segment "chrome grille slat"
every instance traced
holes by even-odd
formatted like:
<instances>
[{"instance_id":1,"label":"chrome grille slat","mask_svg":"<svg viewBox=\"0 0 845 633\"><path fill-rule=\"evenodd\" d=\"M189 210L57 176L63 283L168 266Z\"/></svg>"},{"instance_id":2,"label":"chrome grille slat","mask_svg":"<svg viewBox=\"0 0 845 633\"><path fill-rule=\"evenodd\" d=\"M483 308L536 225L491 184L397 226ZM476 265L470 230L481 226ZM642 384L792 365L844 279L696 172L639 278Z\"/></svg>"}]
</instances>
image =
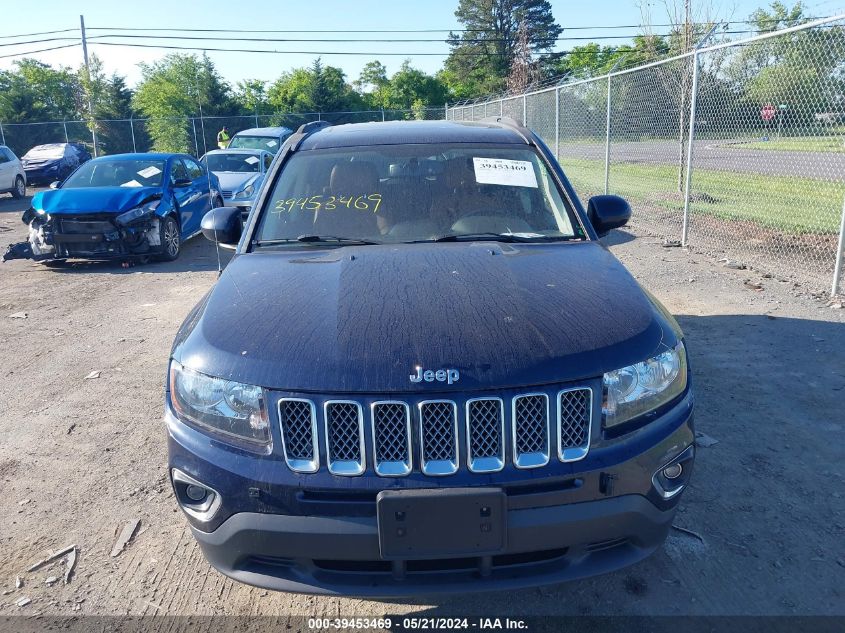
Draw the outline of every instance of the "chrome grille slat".
<instances>
[{"instance_id":1,"label":"chrome grille slat","mask_svg":"<svg viewBox=\"0 0 845 633\"><path fill-rule=\"evenodd\" d=\"M447 475L456 472L458 468L457 437L457 407L455 401L445 400L431 400L418 403L420 422L421 469L423 473L430 475Z\"/></svg>"},{"instance_id":2,"label":"chrome grille slat","mask_svg":"<svg viewBox=\"0 0 845 633\"><path fill-rule=\"evenodd\" d=\"M361 475L365 469L365 454L363 434L363 418L361 406L358 402L334 400L325 402L324 409L328 469L333 474L347 476Z\"/></svg>"},{"instance_id":3,"label":"chrome grille slat","mask_svg":"<svg viewBox=\"0 0 845 633\"><path fill-rule=\"evenodd\" d=\"M475 473L493 473L505 468L505 450L510 450L513 465L519 469L537 468L549 464L552 441L551 419L553 408L556 422L555 435L558 459L563 462L577 461L586 457L590 447L593 406L593 389L583 385L554 392L518 393L507 399L496 397L471 398L461 402L461 412L454 400L397 400L367 401L375 473L384 477L407 476L414 470L414 461L419 459L421 473L431 476L450 475L460 468L460 450L465 451L468 470ZM367 468L362 400L326 400L321 402L325 437L325 454L329 472L336 475L353 476L363 474ZM291 470L301 473L314 473L319 469L321 457L318 447L317 418L314 401L293 397L279 399L278 410L285 461ZM417 407L419 429L412 430L417 434L418 448L412 438L411 406ZM510 406L508 437L505 433L505 405ZM466 431L459 438L459 412Z\"/></svg>"},{"instance_id":4,"label":"chrome grille slat","mask_svg":"<svg viewBox=\"0 0 845 633\"><path fill-rule=\"evenodd\" d=\"M284 456L289 468L295 472L308 473L316 472L319 467L319 456L316 427L316 412L314 403L310 400L290 398L280 399L278 406Z\"/></svg>"},{"instance_id":5,"label":"chrome grille slat","mask_svg":"<svg viewBox=\"0 0 845 633\"><path fill-rule=\"evenodd\" d=\"M578 461L586 456L589 449L591 431L592 407L592 389L580 387L559 391L557 398L557 413L558 423L557 434L559 459L564 462Z\"/></svg>"},{"instance_id":6,"label":"chrome grille slat","mask_svg":"<svg viewBox=\"0 0 845 633\"><path fill-rule=\"evenodd\" d=\"M548 396L543 393L516 395L513 400L512 411L512 422L513 460L516 467L523 469L541 467L548 463L550 454L549 443L549 409Z\"/></svg>"},{"instance_id":7,"label":"chrome grille slat","mask_svg":"<svg viewBox=\"0 0 845 633\"><path fill-rule=\"evenodd\" d=\"M409 474L412 468L411 443L411 432L410 409L407 403L398 401L381 401L372 403L371 410L371 419L373 435L374 457L373 461L376 473L383 476L400 476Z\"/></svg>"},{"instance_id":8,"label":"chrome grille slat","mask_svg":"<svg viewBox=\"0 0 845 633\"><path fill-rule=\"evenodd\" d=\"M468 469L473 472L497 472L504 467L504 409L502 400L498 398L478 398L469 400L466 404L466 414L468 462Z\"/></svg>"}]
</instances>

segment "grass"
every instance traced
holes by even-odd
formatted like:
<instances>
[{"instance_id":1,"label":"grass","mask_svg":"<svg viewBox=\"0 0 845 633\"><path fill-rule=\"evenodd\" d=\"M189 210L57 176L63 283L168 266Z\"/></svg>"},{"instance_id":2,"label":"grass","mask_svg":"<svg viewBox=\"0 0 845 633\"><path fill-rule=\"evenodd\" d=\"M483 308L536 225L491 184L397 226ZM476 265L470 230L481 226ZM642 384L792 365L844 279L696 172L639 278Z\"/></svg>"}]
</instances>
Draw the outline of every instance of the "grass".
<instances>
[{"instance_id":1,"label":"grass","mask_svg":"<svg viewBox=\"0 0 845 633\"><path fill-rule=\"evenodd\" d=\"M843 184L808 178L775 176L697 169L693 171L691 212L733 220L753 222L762 226L793 234L837 234L845 195ZM628 163L618 163L610 167L610 192L619 194L630 201L636 214L638 206L681 212L683 208L683 196L677 192L677 168L670 165L648 165ZM604 191L604 163L600 160L562 159L562 166L583 199Z\"/></svg>"},{"instance_id":2,"label":"grass","mask_svg":"<svg viewBox=\"0 0 845 633\"><path fill-rule=\"evenodd\" d=\"M721 139L710 139L706 137L698 137L697 140L729 149L747 149L779 151L845 153L845 137L841 133L837 136L817 136L783 137L776 139L773 132L769 141L757 140L740 141ZM559 141L559 147L605 146L605 136L590 136L578 138L566 138ZM636 139L625 140L624 142L637 142L666 141L677 142L677 138L653 137L644 135ZM620 142L618 138L612 142Z\"/></svg>"},{"instance_id":3,"label":"grass","mask_svg":"<svg viewBox=\"0 0 845 633\"><path fill-rule=\"evenodd\" d=\"M769 142L760 140L744 143L724 144L725 147L740 149L775 150L789 151L845 153L845 140L841 137L825 136L827 137L783 137L779 139L772 138Z\"/></svg>"}]
</instances>

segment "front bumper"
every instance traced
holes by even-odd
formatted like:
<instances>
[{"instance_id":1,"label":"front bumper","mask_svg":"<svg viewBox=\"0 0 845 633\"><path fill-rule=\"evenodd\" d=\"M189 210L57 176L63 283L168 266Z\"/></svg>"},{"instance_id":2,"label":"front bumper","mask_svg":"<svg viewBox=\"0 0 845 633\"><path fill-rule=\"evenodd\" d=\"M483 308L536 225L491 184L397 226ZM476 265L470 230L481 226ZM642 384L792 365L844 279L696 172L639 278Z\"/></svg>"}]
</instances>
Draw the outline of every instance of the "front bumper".
<instances>
[{"instance_id":1,"label":"front bumper","mask_svg":"<svg viewBox=\"0 0 845 633\"><path fill-rule=\"evenodd\" d=\"M452 591L486 591L547 584L605 573L634 563L650 555L666 538L681 494L662 495L654 474L675 460L684 460L684 481L688 481L694 456L693 405L691 392L647 425L618 439L598 439L584 460L525 471L508 466L499 473L484 475L463 472L437 479L417 473L401 478L386 479L368 473L358 478L339 478L323 473L296 476L272 454L257 456L228 448L177 421L167 409L170 465L218 492L222 501L216 513L205 522L186 514L193 533L209 562L222 573L242 582L271 589L294 592L370 596L421 595ZM422 490L457 487L498 488L506 495L506 545L492 555L426 560L387 560L380 552L376 499L381 490Z\"/></svg>"},{"instance_id":2,"label":"front bumper","mask_svg":"<svg viewBox=\"0 0 845 633\"><path fill-rule=\"evenodd\" d=\"M30 168L24 167L24 173L29 184L36 184L51 183L55 181L61 180L65 171L61 165L54 167L44 167Z\"/></svg>"},{"instance_id":3,"label":"front bumper","mask_svg":"<svg viewBox=\"0 0 845 633\"><path fill-rule=\"evenodd\" d=\"M154 216L143 218L126 226L118 225L114 220L116 214L99 214L94 213L75 216L58 215L46 219L37 215L29 224L28 241L10 245L3 257L4 261L14 259L32 259L38 261L60 260L71 258L81 258L95 260L106 260L136 256L141 257L162 252L159 230L160 217Z\"/></svg>"},{"instance_id":4,"label":"front bumper","mask_svg":"<svg viewBox=\"0 0 845 633\"><path fill-rule=\"evenodd\" d=\"M293 592L369 596L388 596L511 589L572 580L610 572L645 558L664 542L676 509L661 510L643 496L627 495L609 499L542 507L509 509L507 513L507 548L491 557L472 557L417 561L385 561L380 558L377 522L374 517L325 517L243 513L233 515L211 534L191 528L208 561L220 571L238 581L270 589Z\"/></svg>"}]
</instances>

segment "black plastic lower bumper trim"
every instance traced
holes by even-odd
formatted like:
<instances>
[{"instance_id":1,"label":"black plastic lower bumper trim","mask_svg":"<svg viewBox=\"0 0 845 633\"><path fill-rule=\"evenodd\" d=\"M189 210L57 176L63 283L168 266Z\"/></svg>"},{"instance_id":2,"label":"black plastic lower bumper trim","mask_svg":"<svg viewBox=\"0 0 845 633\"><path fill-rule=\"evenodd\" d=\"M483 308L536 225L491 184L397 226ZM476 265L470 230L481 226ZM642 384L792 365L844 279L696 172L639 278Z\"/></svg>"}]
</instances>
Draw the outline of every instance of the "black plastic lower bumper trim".
<instances>
[{"instance_id":1,"label":"black plastic lower bumper trim","mask_svg":"<svg viewBox=\"0 0 845 633\"><path fill-rule=\"evenodd\" d=\"M463 558L460 565L450 565L448 558L440 566L402 565L403 574L388 573L381 563L376 519L369 517L309 517L251 513L236 513L210 533L191 528L208 561L221 572L241 582L270 589L295 592L379 597L509 589L560 582L606 573L634 563L648 556L665 540L676 508L662 510L640 495L628 495L595 501L507 511L507 547L490 561L477 556L477 569ZM534 553L558 551L558 556L530 556Z\"/></svg>"}]
</instances>

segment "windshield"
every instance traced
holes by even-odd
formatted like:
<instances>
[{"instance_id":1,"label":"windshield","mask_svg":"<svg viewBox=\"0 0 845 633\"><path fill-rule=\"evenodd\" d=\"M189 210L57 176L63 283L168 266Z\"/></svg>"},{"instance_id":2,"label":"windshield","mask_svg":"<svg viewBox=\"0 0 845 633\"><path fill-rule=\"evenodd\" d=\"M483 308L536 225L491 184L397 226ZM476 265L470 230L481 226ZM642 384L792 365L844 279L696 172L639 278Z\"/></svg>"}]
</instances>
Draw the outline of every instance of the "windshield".
<instances>
[{"instance_id":1,"label":"windshield","mask_svg":"<svg viewBox=\"0 0 845 633\"><path fill-rule=\"evenodd\" d=\"M162 182L162 174L165 168L165 161L152 159L139 159L135 160L119 159L98 159L85 163L62 184L62 188L107 187L113 187L117 186L128 187L160 186Z\"/></svg>"},{"instance_id":2,"label":"windshield","mask_svg":"<svg viewBox=\"0 0 845 633\"><path fill-rule=\"evenodd\" d=\"M241 136L237 135L230 141L229 148L252 149L258 149L268 151L275 154L281 146L280 137L276 136Z\"/></svg>"},{"instance_id":3,"label":"windshield","mask_svg":"<svg viewBox=\"0 0 845 633\"><path fill-rule=\"evenodd\" d=\"M213 172L236 172L240 173L259 172L261 164L260 156L250 154L233 153L229 154L214 154L206 155L203 160L204 164Z\"/></svg>"},{"instance_id":4,"label":"windshield","mask_svg":"<svg viewBox=\"0 0 845 633\"><path fill-rule=\"evenodd\" d=\"M254 240L265 243L292 240L302 236L322 236L392 243L423 241L463 235L508 235L520 241L583 238L583 233L561 196L544 163L535 151L524 147L485 145L421 145L374 146L297 152L286 164L267 202Z\"/></svg>"},{"instance_id":5,"label":"windshield","mask_svg":"<svg viewBox=\"0 0 845 633\"><path fill-rule=\"evenodd\" d=\"M23 158L28 159L58 159L64 157L64 145L59 144L55 145L50 145L38 146L31 149L25 154Z\"/></svg>"}]
</instances>

